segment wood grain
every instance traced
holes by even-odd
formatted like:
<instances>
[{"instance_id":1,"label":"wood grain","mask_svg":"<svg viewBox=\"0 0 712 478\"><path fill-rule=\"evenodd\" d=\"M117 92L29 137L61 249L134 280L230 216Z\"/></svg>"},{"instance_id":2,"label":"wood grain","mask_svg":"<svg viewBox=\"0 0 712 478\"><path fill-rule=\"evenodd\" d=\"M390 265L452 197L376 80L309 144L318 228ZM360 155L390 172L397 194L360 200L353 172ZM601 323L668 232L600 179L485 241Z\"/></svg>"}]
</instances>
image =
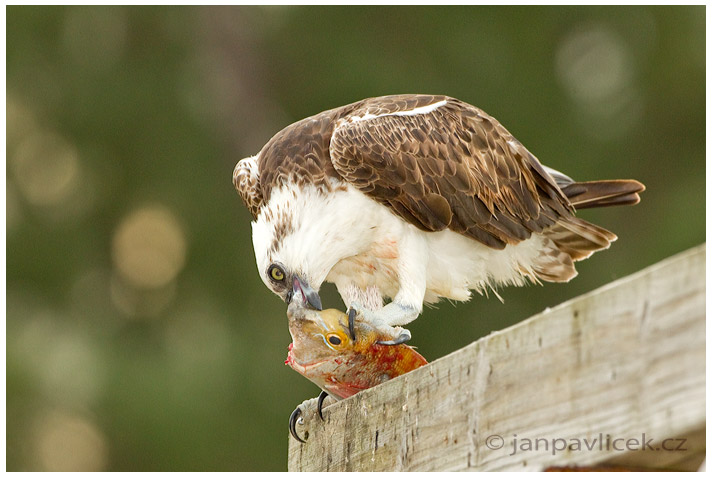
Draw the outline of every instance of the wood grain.
<instances>
[{"instance_id":1,"label":"wood grain","mask_svg":"<svg viewBox=\"0 0 712 478\"><path fill-rule=\"evenodd\" d=\"M697 469L705 454L705 248L703 244L533 317L510 328L489 335L422 368L325 408L326 423L308 413L300 432L309 434L306 445L289 438L289 471L413 471L540 470L554 466L589 466L605 464L646 468ZM686 450L662 450L663 445Z\"/></svg>"}]
</instances>

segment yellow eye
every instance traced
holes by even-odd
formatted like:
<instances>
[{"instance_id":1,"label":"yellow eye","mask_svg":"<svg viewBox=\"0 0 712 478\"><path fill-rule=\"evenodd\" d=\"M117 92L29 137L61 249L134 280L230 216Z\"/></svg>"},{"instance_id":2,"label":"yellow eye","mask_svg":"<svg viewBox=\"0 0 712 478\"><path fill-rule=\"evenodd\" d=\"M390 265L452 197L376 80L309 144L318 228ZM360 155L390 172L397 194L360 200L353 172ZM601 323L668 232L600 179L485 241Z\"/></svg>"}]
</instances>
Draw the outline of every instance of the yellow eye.
<instances>
[{"instance_id":1,"label":"yellow eye","mask_svg":"<svg viewBox=\"0 0 712 478\"><path fill-rule=\"evenodd\" d=\"M333 345L341 345L342 341L342 339L336 334L328 334L327 337L328 342Z\"/></svg>"},{"instance_id":2,"label":"yellow eye","mask_svg":"<svg viewBox=\"0 0 712 478\"><path fill-rule=\"evenodd\" d=\"M276 265L272 265L268 271L270 278L274 281L278 282L282 282L285 278L285 274L283 270L278 266Z\"/></svg>"}]
</instances>

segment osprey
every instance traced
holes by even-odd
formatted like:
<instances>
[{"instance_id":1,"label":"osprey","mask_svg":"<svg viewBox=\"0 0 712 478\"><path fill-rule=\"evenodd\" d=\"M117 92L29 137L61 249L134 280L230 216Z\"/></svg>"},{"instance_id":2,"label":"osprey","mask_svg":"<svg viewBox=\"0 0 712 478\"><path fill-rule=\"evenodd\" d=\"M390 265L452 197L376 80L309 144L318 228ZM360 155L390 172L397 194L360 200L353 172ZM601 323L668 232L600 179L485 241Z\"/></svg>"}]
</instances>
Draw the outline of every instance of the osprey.
<instances>
[{"instance_id":1,"label":"osprey","mask_svg":"<svg viewBox=\"0 0 712 478\"><path fill-rule=\"evenodd\" d=\"M451 97L424 95L395 95L367 99L298 121L276 134L257 155L239 161L233 172L233 183L252 216L253 243L259 274L266 286L288 303L296 296L308 307L322 309L318 291L324 280L335 284L345 304L384 333L388 333L394 345L410 339L410 333L401 327L418 317L424 306L445 298L457 301L469 300L472 289L481 293L498 285L521 285L529 281L567 282L577 274L574 264L616 241L614 233L574 216L575 209L637 203L644 186L635 180L578 181L543 165L495 119L474 106Z\"/></svg>"}]
</instances>

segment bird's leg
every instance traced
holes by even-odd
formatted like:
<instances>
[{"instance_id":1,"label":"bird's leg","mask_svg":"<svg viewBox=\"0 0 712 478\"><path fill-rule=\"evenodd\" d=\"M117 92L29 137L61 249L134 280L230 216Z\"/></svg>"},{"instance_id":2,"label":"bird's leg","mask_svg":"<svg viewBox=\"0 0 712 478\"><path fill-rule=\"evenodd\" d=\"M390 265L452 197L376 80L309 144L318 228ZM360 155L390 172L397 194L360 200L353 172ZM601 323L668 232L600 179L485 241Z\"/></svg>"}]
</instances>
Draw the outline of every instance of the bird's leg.
<instances>
[{"instance_id":1,"label":"bird's leg","mask_svg":"<svg viewBox=\"0 0 712 478\"><path fill-rule=\"evenodd\" d=\"M327 392L323 391L321 391L321 392L317 399L317 412L322 421L324 421L324 418L322 413L323 403L325 399L329 396Z\"/></svg>"},{"instance_id":2,"label":"bird's leg","mask_svg":"<svg viewBox=\"0 0 712 478\"><path fill-rule=\"evenodd\" d=\"M289 420L289 426L290 434L298 441L302 443L307 443L302 439L300 438L296 430L297 423L302 424L304 421L302 416L301 418L302 410L301 406L299 406L291 413Z\"/></svg>"},{"instance_id":3,"label":"bird's leg","mask_svg":"<svg viewBox=\"0 0 712 478\"><path fill-rule=\"evenodd\" d=\"M303 440L296 431L297 425L304 425L315 412L324 421L322 410L325 398L328 397L328 392L322 391L318 397L314 399L310 399L306 400L297 406L290 416L289 421L289 426L290 434L298 441L302 443L306 443L305 439L307 439L309 435L308 430L305 435ZM304 420L306 416L308 420Z\"/></svg>"},{"instance_id":4,"label":"bird's leg","mask_svg":"<svg viewBox=\"0 0 712 478\"><path fill-rule=\"evenodd\" d=\"M419 316L419 310L415 307L406 305L396 302L392 302L381 309L374 311L369 310L355 302L351 304L349 311L349 318L351 323L355 315L359 315L386 337L392 337L388 340L381 340L376 343L384 345L397 345L407 342L411 337L410 331L397 325L409 323Z\"/></svg>"},{"instance_id":5,"label":"bird's leg","mask_svg":"<svg viewBox=\"0 0 712 478\"><path fill-rule=\"evenodd\" d=\"M377 310L371 310L356 302L351 302L349 307L353 310L385 336L391 338L378 342L385 345L397 345L408 341L411 337L410 332L402 326L416 319L422 310L426 289L427 268L429 251L427 242L423 239L422 234L410 225L402 231L398 243L398 253L397 272L399 289L392 302Z\"/></svg>"}]
</instances>

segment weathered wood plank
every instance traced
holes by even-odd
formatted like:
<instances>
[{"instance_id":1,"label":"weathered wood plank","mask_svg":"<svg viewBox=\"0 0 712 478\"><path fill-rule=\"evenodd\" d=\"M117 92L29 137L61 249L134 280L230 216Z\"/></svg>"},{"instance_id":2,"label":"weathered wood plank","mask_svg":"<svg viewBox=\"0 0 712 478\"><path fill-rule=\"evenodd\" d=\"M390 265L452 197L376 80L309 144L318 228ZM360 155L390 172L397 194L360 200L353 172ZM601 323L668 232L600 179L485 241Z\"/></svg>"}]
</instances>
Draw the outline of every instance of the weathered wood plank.
<instances>
[{"instance_id":1,"label":"weathered wood plank","mask_svg":"<svg viewBox=\"0 0 712 478\"><path fill-rule=\"evenodd\" d=\"M686 469L696 468L704 455L705 401L705 248L704 244L533 317L510 328L492 334L415 371L324 409L327 422L309 416L300 433L310 433L306 445L289 438L289 471L392 471L489 470L540 470L550 466L611 463ZM654 447L662 448L662 440L668 448L681 446L688 451L649 450L650 438Z\"/></svg>"}]
</instances>

